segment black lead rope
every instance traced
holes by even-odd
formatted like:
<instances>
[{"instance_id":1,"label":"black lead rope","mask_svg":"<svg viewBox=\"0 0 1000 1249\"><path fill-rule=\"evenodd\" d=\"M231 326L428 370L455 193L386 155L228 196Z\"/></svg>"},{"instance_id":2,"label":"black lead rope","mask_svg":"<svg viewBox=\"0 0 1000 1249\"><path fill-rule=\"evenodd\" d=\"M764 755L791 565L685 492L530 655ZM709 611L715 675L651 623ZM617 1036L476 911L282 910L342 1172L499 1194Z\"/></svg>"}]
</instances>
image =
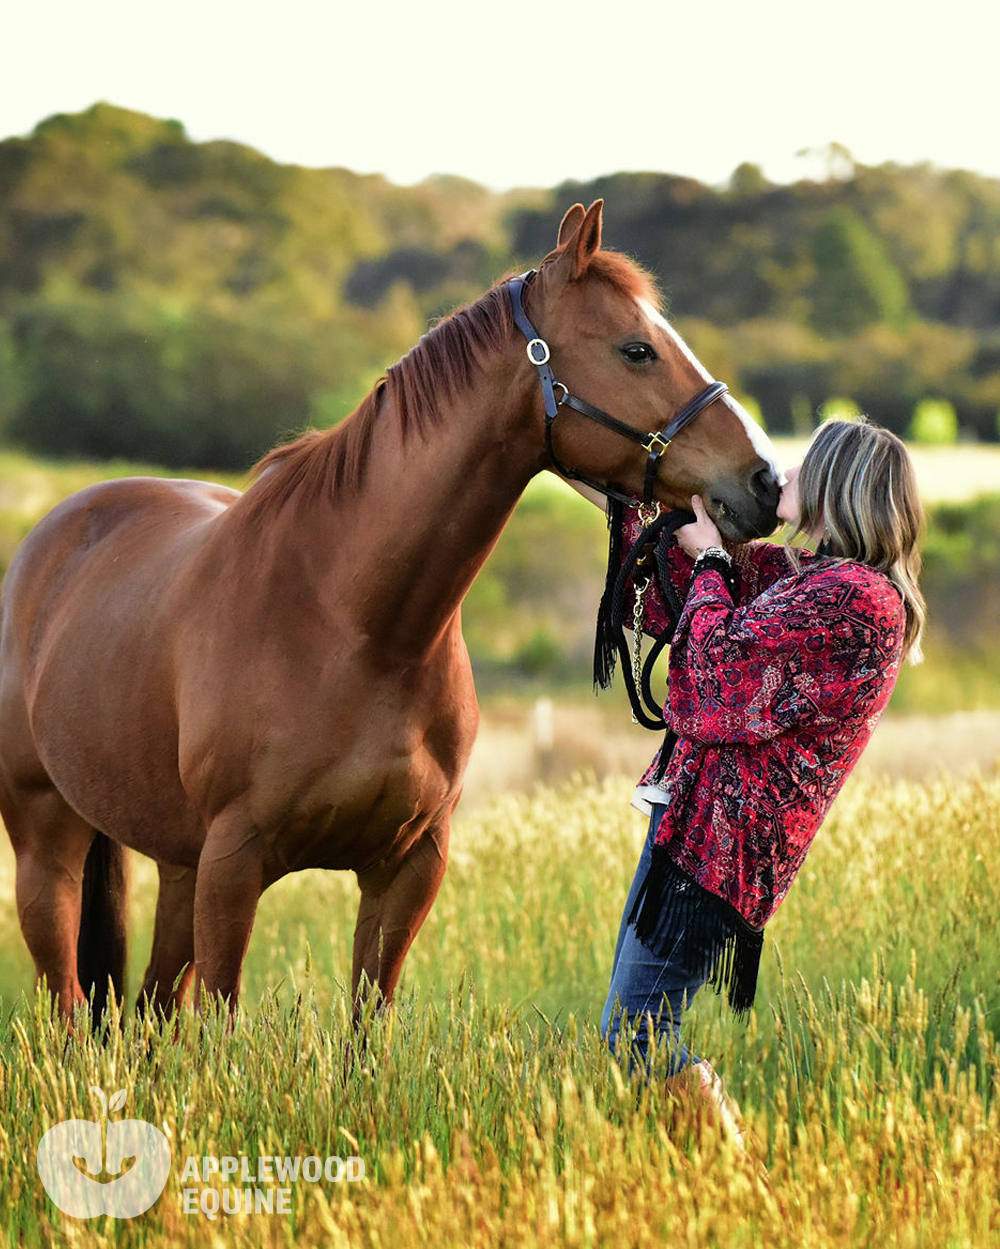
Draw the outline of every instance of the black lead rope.
<instances>
[{"instance_id":1,"label":"black lead rope","mask_svg":"<svg viewBox=\"0 0 1000 1249\"><path fill-rule=\"evenodd\" d=\"M622 504L612 500L607 511L610 533L608 566L605 588L599 608L595 641L594 675L595 687L609 688L619 656L625 685L635 720L652 731L669 730L660 704L651 691L652 672L663 649L672 639L683 605L673 588L666 566L668 539L677 529L695 519L689 511L677 510L661 514L644 528L625 558L621 560ZM628 643L625 636L624 603L629 582L635 585L637 571L652 576L655 569L662 599L673 618L670 625L654 639L654 643L642 666L638 688L633 674ZM663 754L670 755L665 743Z\"/></svg>"}]
</instances>

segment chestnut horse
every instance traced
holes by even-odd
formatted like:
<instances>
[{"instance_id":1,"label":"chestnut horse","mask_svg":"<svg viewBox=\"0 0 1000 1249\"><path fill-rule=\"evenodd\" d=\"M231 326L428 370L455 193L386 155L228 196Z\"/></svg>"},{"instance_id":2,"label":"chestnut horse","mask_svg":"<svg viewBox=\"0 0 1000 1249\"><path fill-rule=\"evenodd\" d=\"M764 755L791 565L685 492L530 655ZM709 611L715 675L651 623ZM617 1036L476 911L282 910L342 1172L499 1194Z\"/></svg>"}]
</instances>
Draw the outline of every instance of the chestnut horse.
<instances>
[{"instance_id":1,"label":"chestnut horse","mask_svg":"<svg viewBox=\"0 0 1000 1249\"><path fill-rule=\"evenodd\" d=\"M340 426L271 451L246 493L203 482L133 478L91 486L59 504L24 541L3 585L0 645L0 808L17 856L17 912L35 964L67 1017L92 986L100 1005L110 982L121 992L124 942L124 846L158 863L159 890L151 957L140 996L165 1011L182 1001L191 980L234 1005L258 899L265 888L289 872L314 867L355 871L361 892L354 942L353 987L357 1001L368 983L390 1000L406 953L434 899L445 871L450 822L479 720L470 665L460 626L461 602L531 477L552 463L538 368L550 351L562 402L571 391L614 411L638 441L565 409L555 426L559 465L640 498L649 464L654 498L666 506L685 505L695 490L707 498L726 535L739 540L773 529L778 488L768 443L732 398L714 395L698 417L655 462L638 443L670 420L711 379L657 311L651 281L625 257L600 249L601 203L567 212L555 248L523 291L524 309L546 340L526 349L506 282L433 328Z\"/></svg>"}]
</instances>

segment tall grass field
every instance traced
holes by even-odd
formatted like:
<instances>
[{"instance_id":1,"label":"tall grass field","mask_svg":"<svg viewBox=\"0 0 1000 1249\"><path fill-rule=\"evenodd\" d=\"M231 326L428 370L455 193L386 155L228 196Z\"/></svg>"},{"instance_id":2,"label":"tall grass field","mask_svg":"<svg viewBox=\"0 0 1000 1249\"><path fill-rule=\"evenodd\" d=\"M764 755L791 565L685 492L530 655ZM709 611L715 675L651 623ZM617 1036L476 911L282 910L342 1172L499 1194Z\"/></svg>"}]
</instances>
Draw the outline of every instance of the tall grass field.
<instances>
[{"instance_id":1,"label":"tall grass field","mask_svg":"<svg viewBox=\"0 0 1000 1249\"><path fill-rule=\"evenodd\" d=\"M757 1002L747 1026L736 1023L709 989L695 999L689 1039L716 1066L743 1110L754 1145L749 1159L665 1080L630 1081L602 1044L597 1031L620 912L645 828L628 804L630 781L575 778L563 786L485 800L459 816L443 890L410 955L394 1011L369 1019L364 1044L351 1044L348 983L356 889L350 875L309 872L279 882L262 901L247 963L242 1009L232 1029L211 1009L166 1024L124 1013L101 1040L52 1022L17 930L9 849L0 872L0 1221L10 1245L585 1246L1000 1247L1000 951L996 923L1000 876L1000 774L918 782L857 776L848 782L790 895L768 930ZM138 1217L77 1219L61 1213L43 1191L35 1159L39 1139L53 1124L102 1114L94 1089L127 1096L120 1113L157 1126L169 1140L172 1166L161 1197ZM134 984L149 948L154 880L139 861L133 883ZM300 1174L277 1191L275 1159L300 1159Z\"/></svg>"}]
</instances>

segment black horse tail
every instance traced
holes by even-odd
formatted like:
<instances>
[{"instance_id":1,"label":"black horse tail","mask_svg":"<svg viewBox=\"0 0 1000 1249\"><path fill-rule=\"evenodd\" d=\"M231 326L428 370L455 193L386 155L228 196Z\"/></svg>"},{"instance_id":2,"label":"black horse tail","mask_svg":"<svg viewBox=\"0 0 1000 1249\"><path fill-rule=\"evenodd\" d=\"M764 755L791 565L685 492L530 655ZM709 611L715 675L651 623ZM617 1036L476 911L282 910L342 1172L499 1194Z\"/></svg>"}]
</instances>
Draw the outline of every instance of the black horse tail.
<instances>
[{"instance_id":1,"label":"black horse tail","mask_svg":"<svg viewBox=\"0 0 1000 1249\"><path fill-rule=\"evenodd\" d=\"M92 991L92 1016L95 1022L101 1020L106 1012L110 984L117 1000L121 1001L125 991L125 976L127 949L126 915L128 895L128 878L125 847L98 831L88 853L84 868L81 917L77 949L77 972L84 994L89 997Z\"/></svg>"}]
</instances>

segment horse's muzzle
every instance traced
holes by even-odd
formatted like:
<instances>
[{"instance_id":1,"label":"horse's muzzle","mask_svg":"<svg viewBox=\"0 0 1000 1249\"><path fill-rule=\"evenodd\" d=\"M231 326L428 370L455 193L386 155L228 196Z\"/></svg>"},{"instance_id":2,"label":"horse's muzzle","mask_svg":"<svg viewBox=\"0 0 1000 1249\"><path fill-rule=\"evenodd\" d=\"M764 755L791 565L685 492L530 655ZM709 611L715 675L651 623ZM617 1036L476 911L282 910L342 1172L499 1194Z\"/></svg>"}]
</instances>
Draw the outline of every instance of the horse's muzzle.
<instances>
[{"instance_id":1,"label":"horse's muzzle","mask_svg":"<svg viewBox=\"0 0 1000 1249\"><path fill-rule=\"evenodd\" d=\"M777 510L781 489L778 477L770 466L764 466L754 471L743 485L719 483L707 492L707 509L724 539L739 542L769 536L777 526Z\"/></svg>"}]
</instances>

